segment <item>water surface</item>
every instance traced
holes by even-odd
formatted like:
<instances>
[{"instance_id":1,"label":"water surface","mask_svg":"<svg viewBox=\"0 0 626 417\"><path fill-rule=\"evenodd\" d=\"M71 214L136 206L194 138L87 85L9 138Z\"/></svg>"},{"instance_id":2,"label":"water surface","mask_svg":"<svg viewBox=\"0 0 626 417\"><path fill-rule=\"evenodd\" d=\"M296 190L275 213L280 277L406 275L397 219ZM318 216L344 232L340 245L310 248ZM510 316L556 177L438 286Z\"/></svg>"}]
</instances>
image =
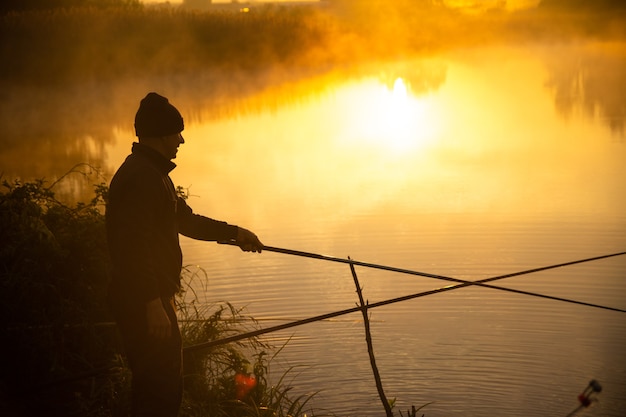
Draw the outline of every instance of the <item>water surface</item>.
<instances>
[{"instance_id":1,"label":"water surface","mask_svg":"<svg viewBox=\"0 0 626 417\"><path fill-rule=\"evenodd\" d=\"M159 90L181 109L186 121L185 139L171 177L188 190L194 211L253 229L266 244L472 280L626 250L626 148L623 117L625 45L589 43L577 45L463 50L435 57L372 65L353 76L343 72L271 89L235 100L206 100L182 94L165 81ZM576 397L593 377L604 385L599 403L585 413L590 416L621 416L626 408L626 316L620 313L473 286L371 310L374 349L387 395L402 410L432 402L423 411L428 416L564 416L578 405ZM182 239L186 265L206 271L208 281L198 289L206 302L227 301L242 307L265 326L354 307L358 300L348 266L273 253L243 254L238 249ZM310 405L344 416L378 416L384 413L376 392L365 345L362 317L357 313L268 335L275 344L290 340L271 366L277 377L292 366L294 395L317 393ZM4 127L13 135L0 157L5 175L59 176L75 163L88 162L100 166L106 180L129 152L133 138L132 119L144 85L127 89L117 87L107 94L120 98L120 105L108 112L110 122L82 128L58 126L52 131L70 144L64 149L33 125L18 136L16 128ZM496 285L626 309L625 256L502 280ZM438 288L449 282L357 267L365 298L372 302ZM78 185L71 180L67 192L76 192Z\"/></svg>"},{"instance_id":2,"label":"water surface","mask_svg":"<svg viewBox=\"0 0 626 417\"><path fill-rule=\"evenodd\" d=\"M301 101L247 115L190 126L175 176L180 184L190 186L194 207L254 229L268 245L311 251L471 280L625 250L626 150L620 124L608 123L600 101L590 111L583 97L565 98L565 86L584 88L562 79L551 53L570 59L582 50L526 50L494 49L464 52L428 61L405 62L360 78L343 82ZM388 396L396 399L400 411L432 401L424 410L428 416L544 416L565 415L577 406L577 395L593 377L605 385L600 402L587 415L620 416L626 407L626 362L620 348L626 340L626 322L624 314L481 288L468 288L371 310L375 352ZM233 301L269 325L352 307L358 302L348 266L269 253L251 257L230 248L216 248L185 240L186 261L209 271L208 299ZM291 338L276 364L276 371L296 366L295 393L319 392L311 403L344 416L374 416L383 414L371 374L359 313L271 335L276 342ZM615 258L504 280L498 285L621 308L626 308L625 258ZM428 279L357 268L366 299L373 302L448 285Z\"/></svg>"}]
</instances>

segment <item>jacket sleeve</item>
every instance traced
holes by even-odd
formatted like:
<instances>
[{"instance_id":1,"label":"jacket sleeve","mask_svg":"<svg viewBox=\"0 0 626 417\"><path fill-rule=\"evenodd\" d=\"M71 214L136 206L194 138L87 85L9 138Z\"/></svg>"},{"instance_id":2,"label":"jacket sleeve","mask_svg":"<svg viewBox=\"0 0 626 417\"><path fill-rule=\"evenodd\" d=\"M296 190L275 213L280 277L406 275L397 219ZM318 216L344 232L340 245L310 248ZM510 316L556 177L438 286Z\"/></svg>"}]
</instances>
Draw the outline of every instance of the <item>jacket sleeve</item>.
<instances>
[{"instance_id":1,"label":"jacket sleeve","mask_svg":"<svg viewBox=\"0 0 626 417\"><path fill-rule=\"evenodd\" d=\"M187 237L199 240L210 241L214 241L231 240L237 238L238 228L236 225L231 225L223 221L216 220L200 215L194 213L192 209L188 206L183 198L178 197L177 206L177 215L178 219L179 233Z\"/></svg>"}]
</instances>

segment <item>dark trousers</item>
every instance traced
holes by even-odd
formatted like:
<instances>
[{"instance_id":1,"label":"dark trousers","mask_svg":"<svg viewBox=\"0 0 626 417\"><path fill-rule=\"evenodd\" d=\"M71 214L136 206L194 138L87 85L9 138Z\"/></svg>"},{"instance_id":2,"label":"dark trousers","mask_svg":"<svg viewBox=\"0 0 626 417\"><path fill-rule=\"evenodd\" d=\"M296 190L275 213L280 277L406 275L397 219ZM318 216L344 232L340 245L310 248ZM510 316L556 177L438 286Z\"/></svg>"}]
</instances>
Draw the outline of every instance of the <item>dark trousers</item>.
<instances>
[{"instance_id":1,"label":"dark trousers","mask_svg":"<svg viewBox=\"0 0 626 417\"><path fill-rule=\"evenodd\" d=\"M172 336L165 340L158 340L148 335L146 317L146 306L127 303L113 303L112 307L124 345L125 351L132 374L131 413L132 417L177 417L182 399L182 343L174 306L173 300L163 300L163 305L172 325Z\"/></svg>"}]
</instances>

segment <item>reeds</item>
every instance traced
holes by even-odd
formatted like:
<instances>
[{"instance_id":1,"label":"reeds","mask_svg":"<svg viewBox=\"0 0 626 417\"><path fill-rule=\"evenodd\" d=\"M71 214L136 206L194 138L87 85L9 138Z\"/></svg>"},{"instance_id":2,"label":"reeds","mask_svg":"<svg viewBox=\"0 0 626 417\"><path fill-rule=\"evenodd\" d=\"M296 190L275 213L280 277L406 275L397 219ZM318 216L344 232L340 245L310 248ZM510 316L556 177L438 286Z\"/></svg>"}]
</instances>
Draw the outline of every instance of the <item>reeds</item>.
<instances>
[{"instance_id":1,"label":"reeds","mask_svg":"<svg viewBox=\"0 0 626 417\"><path fill-rule=\"evenodd\" d=\"M288 385L287 379L293 368L281 375L274 383L270 374L271 363L283 348L276 348L256 337L250 337L233 343L223 344L206 349L190 351L185 351L184 364L185 391L181 417L208 416L253 417L279 417L313 415L307 406L313 395L302 395L292 399L290 392L292 387ZM247 332L258 328L257 322L245 313L244 308L237 308L227 302L213 303L200 299L200 295L206 281L206 275L202 269L192 270L186 267L183 273L183 290L178 298L180 324L184 347L212 341Z\"/></svg>"}]
</instances>

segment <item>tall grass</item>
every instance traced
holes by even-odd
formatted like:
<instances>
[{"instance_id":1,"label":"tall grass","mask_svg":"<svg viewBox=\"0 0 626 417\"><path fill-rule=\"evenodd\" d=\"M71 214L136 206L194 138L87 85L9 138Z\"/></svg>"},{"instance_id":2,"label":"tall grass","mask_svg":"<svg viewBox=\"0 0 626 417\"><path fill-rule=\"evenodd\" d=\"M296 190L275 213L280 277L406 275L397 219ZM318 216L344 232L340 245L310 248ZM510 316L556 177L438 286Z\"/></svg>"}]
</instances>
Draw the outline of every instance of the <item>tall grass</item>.
<instances>
[{"instance_id":1,"label":"tall grass","mask_svg":"<svg viewBox=\"0 0 626 417\"><path fill-rule=\"evenodd\" d=\"M184 359L185 391L181 417L208 416L253 417L279 417L311 415L308 404L313 395L292 398L289 392L292 387L288 385L286 379L291 371L286 372L276 381L272 382L270 375L271 363L281 351L254 337L238 342L220 345L201 351L186 352ZM244 311L226 303L197 306L187 304L183 305L181 329L185 346L216 340L234 334L243 332L247 326L257 326L252 318L245 316Z\"/></svg>"}]
</instances>

